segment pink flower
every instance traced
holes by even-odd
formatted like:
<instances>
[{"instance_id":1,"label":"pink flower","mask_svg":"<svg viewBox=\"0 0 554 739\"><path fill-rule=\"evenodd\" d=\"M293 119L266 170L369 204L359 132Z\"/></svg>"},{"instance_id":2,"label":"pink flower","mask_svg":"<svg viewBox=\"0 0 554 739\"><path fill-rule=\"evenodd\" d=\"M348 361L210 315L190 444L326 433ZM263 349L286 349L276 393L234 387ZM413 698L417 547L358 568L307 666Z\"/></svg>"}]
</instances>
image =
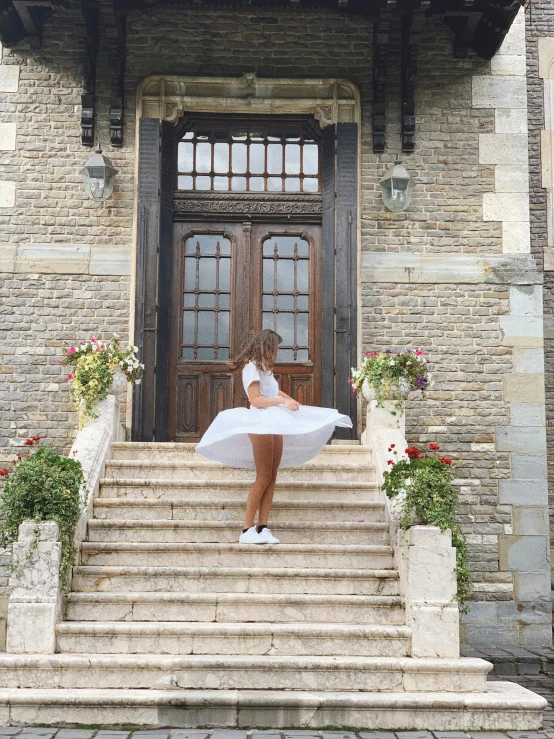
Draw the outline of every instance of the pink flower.
<instances>
[{"instance_id":1,"label":"pink flower","mask_svg":"<svg viewBox=\"0 0 554 739\"><path fill-rule=\"evenodd\" d=\"M67 380L70 381L72 381L73 377L72 373L67 375Z\"/></svg>"},{"instance_id":2,"label":"pink flower","mask_svg":"<svg viewBox=\"0 0 554 739\"><path fill-rule=\"evenodd\" d=\"M61 360L59 359L57 359L56 362L57 365L59 365Z\"/></svg>"},{"instance_id":3,"label":"pink flower","mask_svg":"<svg viewBox=\"0 0 554 739\"><path fill-rule=\"evenodd\" d=\"M419 350L416 350L416 355L419 356L423 356L424 352L420 349L417 349Z\"/></svg>"},{"instance_id":4,"label":"pink flower","mask_svg":"<svg viewBox=\"0 0 554 739\"><path fill-rule=\"evenodd\" d=\"M96 339L93 337L92 336L90 340L92 343L96 343Z\"/></svg>"},{"instance_id":5,"label":"pink flower","mask_svg":"<svg viewBox=\"0 0 554 739\"><path fill-rule=\"evenodd\" d=\"M73 347L72 347L68 350L68 354L72 354L75 353L76 349Z\"/></svg>"}]
</instances>

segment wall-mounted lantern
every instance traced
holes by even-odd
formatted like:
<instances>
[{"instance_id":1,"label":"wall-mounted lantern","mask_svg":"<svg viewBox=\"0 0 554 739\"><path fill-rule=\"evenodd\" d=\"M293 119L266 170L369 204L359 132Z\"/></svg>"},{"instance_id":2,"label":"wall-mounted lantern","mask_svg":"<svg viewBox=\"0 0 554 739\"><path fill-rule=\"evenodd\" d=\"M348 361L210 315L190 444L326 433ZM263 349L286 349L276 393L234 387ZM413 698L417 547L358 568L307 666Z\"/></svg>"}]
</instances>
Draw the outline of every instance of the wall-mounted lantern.
<instances>
[{"instance_id":1,"label":"wall-mounted lantern","mask_svg":"<svg viewBox=\"0 0 554 739\"><path fill-rule=\"evenodd\" d=\"M113 192L115 178L117 171L109 159L103 153L99 146L95 152L88 160L80 173L84 183L85 191L88 197L98 202L107 200Z\"/></svg>"},{"instance_id":2,"label":"wall-mounted lantern","mask_svg":"<svg viewBox=\"0 0 554 739\"><path fill-rule=\"evenodd\" d=\"M399 212L408 208L410 204L414 187L414 183L408 174L401 161L397 159L394 165L387 173L380 183L384 204L390 211Z\"/></svg>"}]
</instances>

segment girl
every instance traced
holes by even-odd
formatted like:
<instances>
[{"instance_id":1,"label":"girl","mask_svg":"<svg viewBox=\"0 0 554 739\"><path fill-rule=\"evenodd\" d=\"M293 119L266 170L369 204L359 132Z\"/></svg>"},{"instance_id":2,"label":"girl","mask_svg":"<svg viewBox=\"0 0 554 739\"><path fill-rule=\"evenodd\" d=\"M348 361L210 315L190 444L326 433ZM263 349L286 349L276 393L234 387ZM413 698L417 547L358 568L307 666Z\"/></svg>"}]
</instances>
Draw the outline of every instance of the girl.
<instances>
[{"instance_id":1,"label":"girl","mask_svg":"<svg viewBox=\"0 0 554 739\"><path fill-rule=\"evenodd\" d=\"M251 339L246 347L230 364L231 369L242 369L243 386L250 402L250 408L237 408L220 412L210 426L197 446L197 451L204 457L238 468L256 469L256 478L248 494L244 529L238 540L245 544L279 544L267 526L279 467L283 468L297 466L311 459L319 453L331 436L336 426L352 427L350 418L332 409L302 406L280 389L272 373L282 338L272 330L265 329ZM258 526L253 525L258 510Z\"/></svg>"}]
</instances>

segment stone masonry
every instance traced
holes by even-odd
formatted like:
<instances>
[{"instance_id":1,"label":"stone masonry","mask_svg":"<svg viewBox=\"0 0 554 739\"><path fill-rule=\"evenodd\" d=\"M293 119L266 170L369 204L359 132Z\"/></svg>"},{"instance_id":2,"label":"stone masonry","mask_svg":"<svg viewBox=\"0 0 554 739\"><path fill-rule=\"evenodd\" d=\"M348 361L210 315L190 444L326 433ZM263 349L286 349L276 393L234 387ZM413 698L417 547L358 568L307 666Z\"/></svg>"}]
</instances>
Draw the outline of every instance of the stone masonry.
<instances>
[{"instance_id":1,"label":"stone masonry","mask_svg":"<svg viewBox=\"0 0 554 739\"><path fill-rule=\"evenodd\" d=\"M97 137L119 172L113 197L101 205L85 198L78 174L88 155L79 138L80 91L72 24L60 14L45 27L43 50L17 49L4 52L0 73L0 378L1 401L0 459L10 457L15 441L37 432L67 449L75 432L75 418L60 368L54 365L63 345L90 334L126 336L132 317L131 295L136 141L134 119L138 83L151 74L226 76L254 72L260 77L344 77L358 86L361 98L361 303L362 349L421 345L432 360L436 384L426 401L412 399L408 411L408 441L420 444L435 440L456 461L462 494L461 519L470 544L475 600L462 628L466 640L522 644L544 643L550 639L550 600L542 352L542 277L528 251L540 256L544 234L544 193L537 182L537 135L532 131L528 160L525 20L522 12L495 60L453 59L450 34L438 20L425 26L420 55L416 102L418 119L416 152L402 159L417 185L410 211L394 215L383 208L378 182L400 149L400 108L398 55L391 55L386 154L374 155L371 149L371 22L360 17L319 11L182 10L166 7L162 11L131 12L127 28L125 147L114 151L107 143L108 76L105 48L99 56ZM545 303L550 306L552 286L546 278ZM528 161L531 165L531 208L529 212ZM530 66L536 41L528 38ZM534 77L529 89L534 96L540 88ZM529 112L537 110L537 99L530 97ZM401 33L394 29L397 48Z\"/></svg>"}]
</instances>

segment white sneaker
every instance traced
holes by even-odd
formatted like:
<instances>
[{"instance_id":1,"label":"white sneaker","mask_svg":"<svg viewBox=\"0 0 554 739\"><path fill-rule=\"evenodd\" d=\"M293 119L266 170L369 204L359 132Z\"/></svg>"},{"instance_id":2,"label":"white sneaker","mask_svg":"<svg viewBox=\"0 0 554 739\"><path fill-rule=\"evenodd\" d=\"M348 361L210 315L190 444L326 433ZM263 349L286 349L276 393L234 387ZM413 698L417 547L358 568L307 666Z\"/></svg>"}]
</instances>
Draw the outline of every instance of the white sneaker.
<instances>
[{"instance_id":1,"label":"white sneaker","mask_svg":"<svg viewBox=\"0 0 554 739\"><path fill-rule=\"evenodd\" d=\"M265 539L258 533L256 527L254 526L242 533L239 538L239 543L244 544L263 544L267 543Z\"/></svg>"},{"instance_id":2,"label":"white sneaker","mask_svg":"<svg viewBox=\"0 0 554 739\"><path fill-rule=\"evenodd\" d=\"M270 529L266 527L257 535L262 538L263 542L267 544L279 544L280 540L273 535Z\"/></svg>"}]
</instances>

